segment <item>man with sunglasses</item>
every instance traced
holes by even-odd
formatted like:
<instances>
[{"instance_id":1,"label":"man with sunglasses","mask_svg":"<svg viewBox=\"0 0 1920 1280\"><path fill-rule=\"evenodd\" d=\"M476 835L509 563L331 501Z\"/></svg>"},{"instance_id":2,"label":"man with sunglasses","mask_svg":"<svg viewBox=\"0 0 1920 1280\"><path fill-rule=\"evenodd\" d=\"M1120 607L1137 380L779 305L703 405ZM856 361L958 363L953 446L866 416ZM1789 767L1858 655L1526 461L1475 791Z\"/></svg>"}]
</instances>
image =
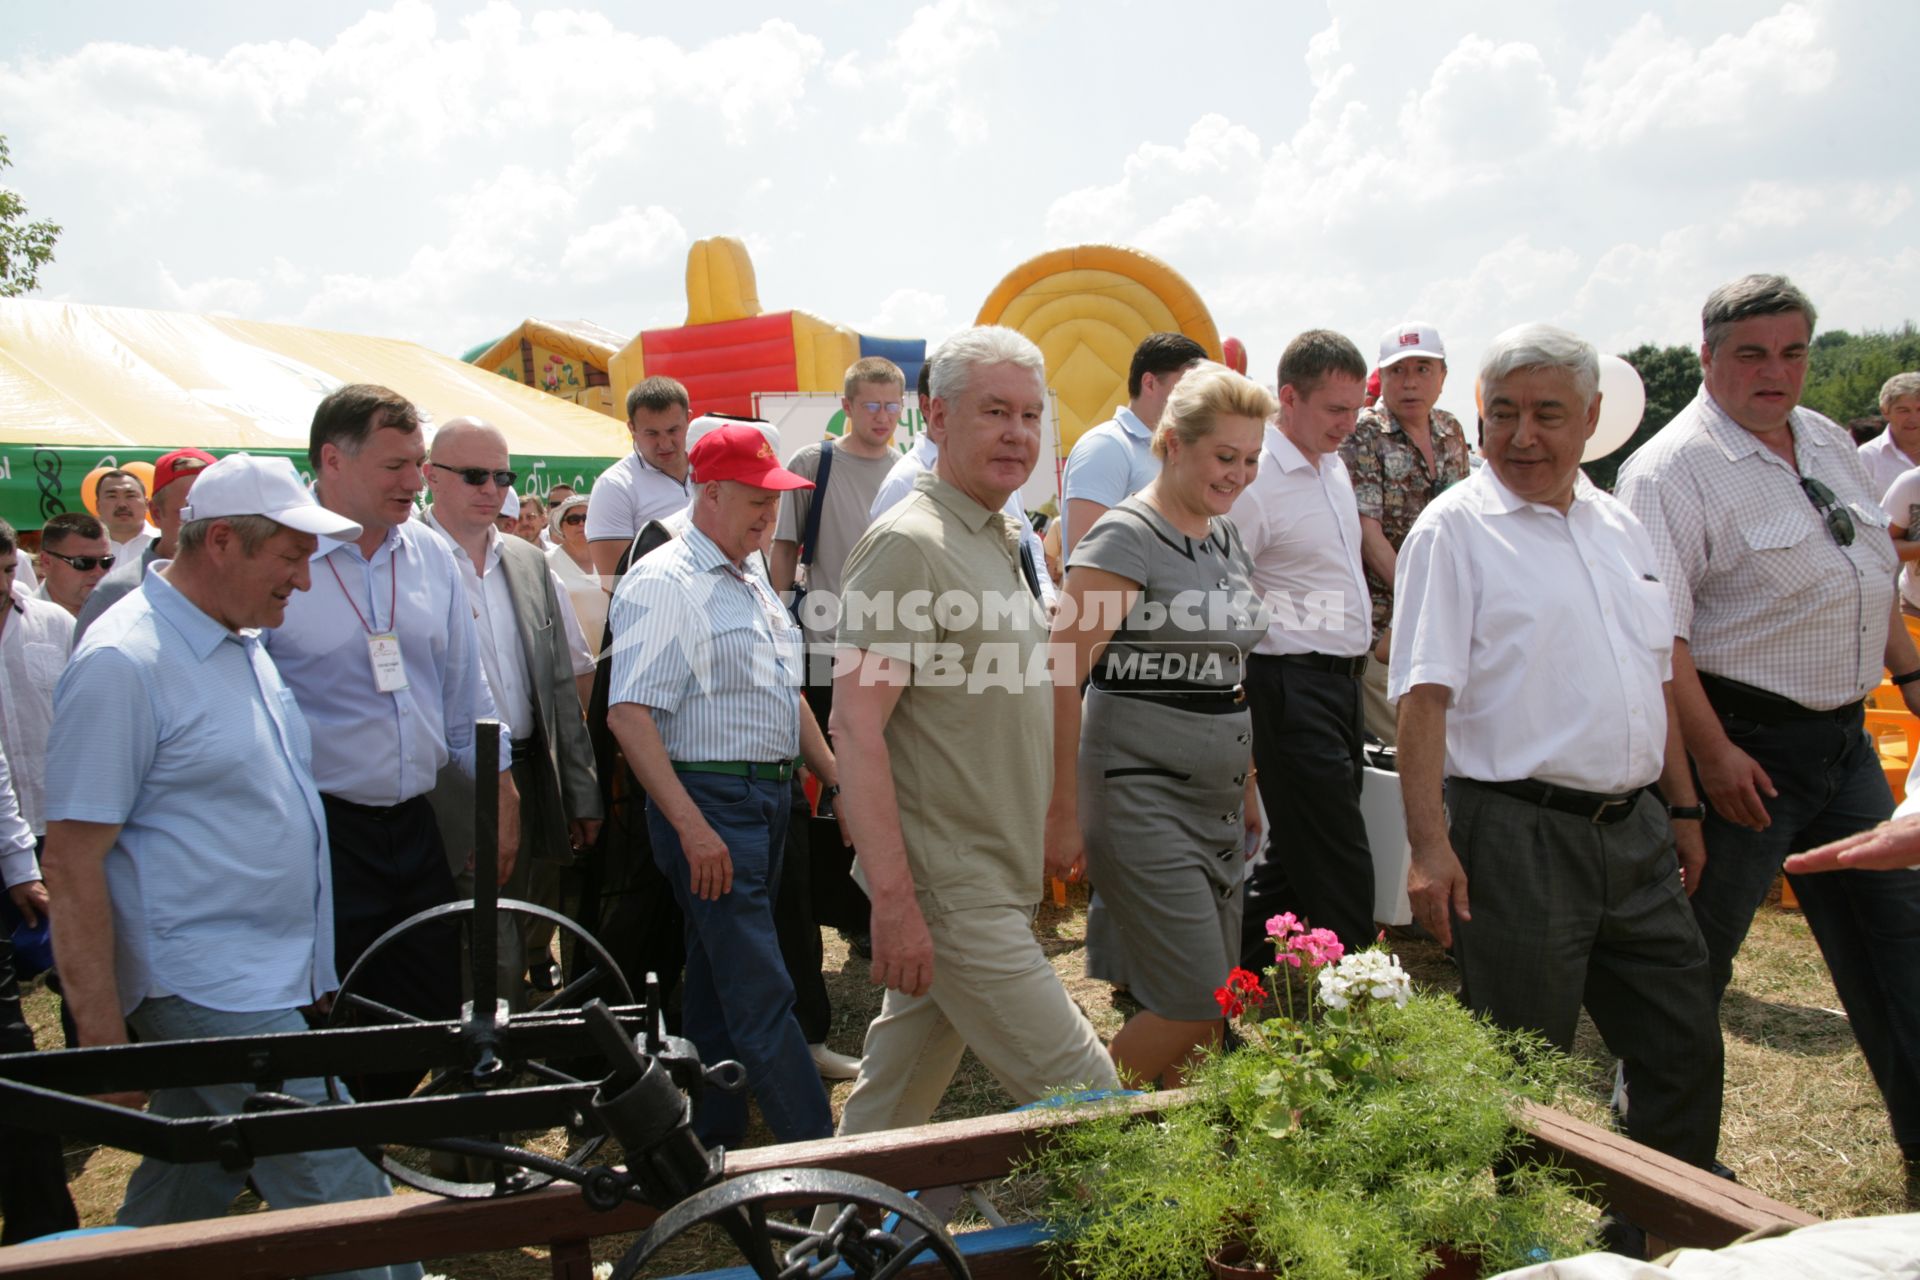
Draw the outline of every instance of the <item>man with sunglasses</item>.
<instances>
[{"instance_id":1,"label":"man with sunglasses","mask_svg":"<svg viewBox=\"0 0 1920 1280\"><path fill-rule=\"evenodd\" d=\"M1810 300L1782 276L1753 274L1714 290L1703 307L1702 390L1621 472L1619 492L1652 536L1675 617L1673 695L1686 744L1708 804L1701 816L1707 864L1691 903L1707 943L1716 993L1723 993L1752 918L1788 855L1871 828L1888 817L1894 805L1872 741L1863 731L1863 700L1889 669L1909 709L1920 714L1920 662L1893 598L1897 556L1869 476L1845 431L1799 404L1816 315ZM1886 1105L1911 1178L1920 1161L1920 871L1841 870L1818 876L1793 875L1792 883Z\"/></svg>"},{"instance_id":2,"label":"man with sunglasses","mask_svg":"<svg viewBox=\"0 0 1920 1280\"><path fill-rule=\"evenodd\" d=\"M482 667L507 734L521 803L522 855L504 894L558 910L562 899L562 870L597 837L602 809L577 681L592 676L593 664L572 607L543 554L520 537L502 534L493 523L514 483L507 439L495 426L474 418L455 418L441 426L435 436L425 482L433 500L421 519L452 547L474 616ZM539 990L553 990L552 926L522 918L523 936L508 936L500 949L502 990L515 999L524 994L523 977ZM433 795L435 812L455 867L471 863L473 788L469 776L451 764L442 770Z\"/></svg>"},{"instance_id":3,"label":"man with sunglasses","mask_svg":"<svg viewBox=\"0 0 1920 1280\"><path fill-rule=\"evenodd\" d=\"M77 617L89 596L114 563L106 528L98 519L84 512L66 512L53 517L43 526L38 567L42 581L38 593L39 598L50 600Z\"/></svg>"}]
</instances>

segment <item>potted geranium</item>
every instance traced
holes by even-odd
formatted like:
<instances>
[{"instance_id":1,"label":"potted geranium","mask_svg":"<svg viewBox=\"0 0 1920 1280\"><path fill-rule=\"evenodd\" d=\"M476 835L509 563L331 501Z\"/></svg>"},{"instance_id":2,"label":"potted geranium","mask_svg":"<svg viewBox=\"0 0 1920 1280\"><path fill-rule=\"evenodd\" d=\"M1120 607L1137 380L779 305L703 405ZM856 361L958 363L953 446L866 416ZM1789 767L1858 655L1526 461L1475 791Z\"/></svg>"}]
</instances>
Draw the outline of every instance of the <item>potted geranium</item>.
<instances>
[{"instance_id":1,"label":"potted geranium","mask_svg":"<svg viewBox=\"0 0 1920 1280\"><path fill-rule=\"evenodd\" d=\"M1424 1278L1445 1265L1492 1272L1586 1249L1592 1220L1563 1170L1527 1162L1513 1117L1522 1101L1547 1101L1572 1078L1570 1063L1535 1039L1499 1031L1444 995L1415 993L1397 958L1379 947L1346 955L1333 935L1282 915L1267 922L1277 959L1263 977L1238 969L1215 996L1241 1033L1242 1047L1210 1056L1190 1074L1187 1099L1148 1121L1133 1120L1121 1108L1094 1103L1095 1114L1057 1130L1032 1165L1045 1179L1056 1269L1084 1280L1157 1280L1265 1273L1292 1278Z\"/></svg>"}]
</instances>

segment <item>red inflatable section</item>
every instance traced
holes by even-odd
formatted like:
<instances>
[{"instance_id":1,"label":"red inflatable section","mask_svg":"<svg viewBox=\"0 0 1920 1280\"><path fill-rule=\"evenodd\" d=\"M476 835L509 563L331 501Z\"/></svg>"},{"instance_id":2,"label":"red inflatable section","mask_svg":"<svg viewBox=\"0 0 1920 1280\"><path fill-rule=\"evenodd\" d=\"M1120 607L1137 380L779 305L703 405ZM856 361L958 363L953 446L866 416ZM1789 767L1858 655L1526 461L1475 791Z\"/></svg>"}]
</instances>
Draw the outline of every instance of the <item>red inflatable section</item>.
<instances>
[{"instance_id":1,"label":"red inflatable section","mask_svg":"<svg viewBox=\"0 0 1920 1280\"><path fill-rule=\"evenodd\" d=\"M647 331L640 335L646 374L671 376L686 386L696 414L715 412L751 416L753 392L798 391L793 313L787 311L707 324Z\"/></svg>"}]
</instances>

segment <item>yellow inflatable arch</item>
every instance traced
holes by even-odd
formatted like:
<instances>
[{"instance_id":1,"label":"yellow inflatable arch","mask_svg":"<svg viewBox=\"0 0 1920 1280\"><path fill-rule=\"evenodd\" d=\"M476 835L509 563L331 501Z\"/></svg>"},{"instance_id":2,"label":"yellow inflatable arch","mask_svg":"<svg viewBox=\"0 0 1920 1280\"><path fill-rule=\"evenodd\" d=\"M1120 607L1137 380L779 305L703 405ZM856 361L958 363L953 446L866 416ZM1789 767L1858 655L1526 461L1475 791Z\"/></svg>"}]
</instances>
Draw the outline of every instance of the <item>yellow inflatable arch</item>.
<instances>
[{"instance_id":1,"label":"yellow inflatable arch","mask_svg":"<svg viewBox=\"0 0 1920 1280\"><path fill-rule=\"evenodd\" d=\"M1213 360L1222 360L1222 344L1209 311L1188 282L1168 264L1140 250L1110 245L1085 245L1045 252L1016 267L995 288L980 309L976 323L1005 325L1023 333L1037 344L1045 355L1048 383L1057 400L1060 449L1067 450L1086 429L1108 419L1127 399L1127 374L1135 346L1151 332L1178 331L1201 343Z\"/></svg>"}]
</instances>

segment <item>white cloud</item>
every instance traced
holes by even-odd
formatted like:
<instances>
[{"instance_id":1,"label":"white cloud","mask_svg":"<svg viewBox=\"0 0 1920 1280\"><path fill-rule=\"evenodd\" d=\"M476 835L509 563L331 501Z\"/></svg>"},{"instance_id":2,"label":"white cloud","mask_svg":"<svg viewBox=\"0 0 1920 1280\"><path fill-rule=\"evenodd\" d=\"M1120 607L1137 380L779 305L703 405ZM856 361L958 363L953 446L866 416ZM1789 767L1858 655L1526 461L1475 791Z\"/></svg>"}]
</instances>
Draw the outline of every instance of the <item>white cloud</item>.
<instances>
[{"instance_id":1,"label":"white cloud","mask_svg":"<svg viewBox=\"0 0 1920 1280\"><path fill-rule=\"evenodd\" d=\"M946 296L915 288L900 288L890 293L871 317L852 326L859 332L879 336L922 336L928 339L930 349L940 339L961 326L952 317Z\"/></svg>"},{"instance_id":2,"label":"white cloud","mask_svg":"<svg viewBox=\"0 0 1920 1280\"><path fill-rule=\"evenodd\" d=\"M657 266L677 256L689 243L689 235L672 213L655 204L642 209L628 204L614 217L570 237L560 258L560 270L567 273L590 271L610 272Z\"/></svg>"},{"instance_id":3,"label":"white cloud","mask_svg":"<svg viewBox=\"0 0 1920 1280\"><path fill-rule=\"evenodd\" d=\"M997 0L937 0L914 11L905 28L890 42L886 54L869 70L849 56L836 62L830 77L837 86L861 91L875 107L876 122L865 125L859 134L863 142L896 144L904 141L923 119L938 119L953 140L967 145L983 142L988 134L986 114L968 92L980 60L1000 47L999 27L1017 24L1023 12Z\"/></svg>"}]
</instances>

